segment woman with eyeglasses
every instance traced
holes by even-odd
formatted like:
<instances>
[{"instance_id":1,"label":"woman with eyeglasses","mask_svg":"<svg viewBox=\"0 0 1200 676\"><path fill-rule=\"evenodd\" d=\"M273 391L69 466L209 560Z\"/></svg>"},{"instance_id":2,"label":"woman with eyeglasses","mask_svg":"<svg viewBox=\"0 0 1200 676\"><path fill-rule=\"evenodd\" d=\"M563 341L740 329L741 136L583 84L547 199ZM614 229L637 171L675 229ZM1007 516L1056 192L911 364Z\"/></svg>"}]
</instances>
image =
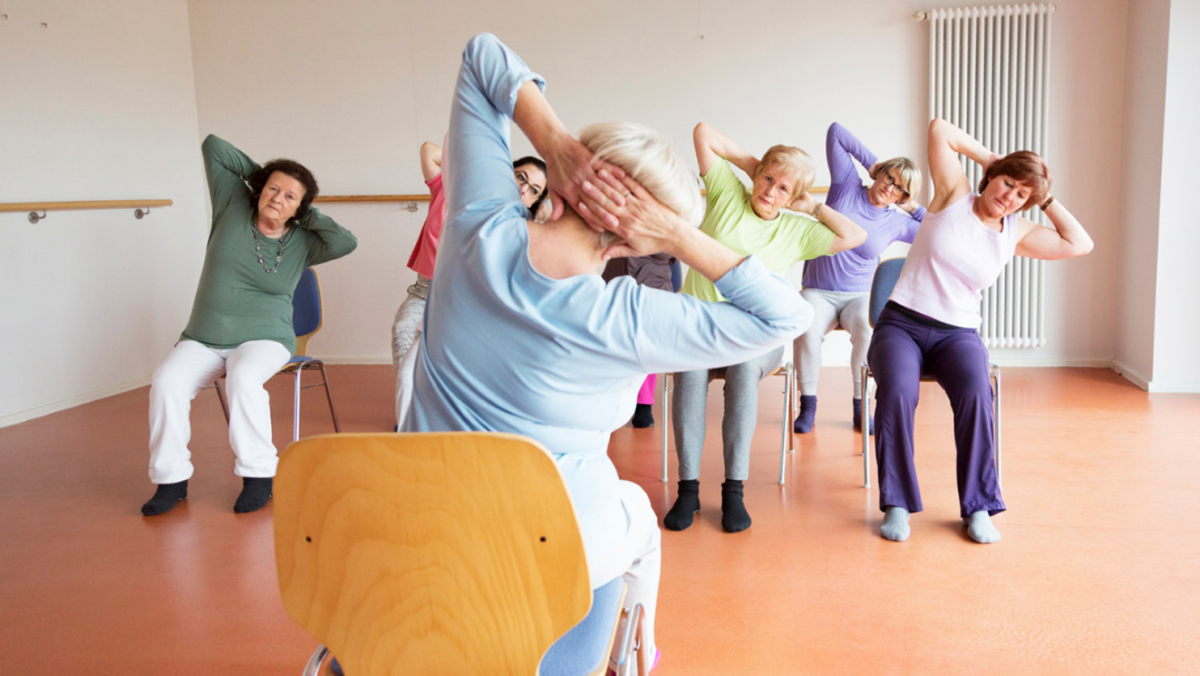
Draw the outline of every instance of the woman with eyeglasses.
<instances>
[{"instance_id":1,"label":"woman with eyeglasses","mask_svg":"<svg viewBox=\"0 0 1200 676\"><path fill-rule=\"evenodd\" d=\"M442 148L431 142L424 142L419 150L423 177L430 191L430 202L428 214L408 262L408 267L417 274L417 281L407 289L407 296L398 309L394 319L392 338L392 354L396 377L396 405L399 413L407 389L411 387L411 381L401 370L401 366L419 331L434 269L438 241L444 217L444 196L442 184ZM552 203L546 198L546 165L540 158L527 156L513 162L513 175L519 189L522 203L529 211L531 219L540 222L547 220Z\"/></svg>"},{"instance_id":2,"label":"woman with eyeglasses","mask_svg":"<svg viewBox=\"0 0 1200 676\"><path fill-rule=\"evenodd\" d=\"M801 394L799 415L794 422L794 432L803 434L811 432L815 423L822 345L826 335L839 325L849 332L852 344L851 373L853 386L852 419L855 428L861 429L862 404L860 396L861 364L865 363L872 332L868 317L870 288L880 255L893 241L912 243L926 210L914 201L921 184L921 172L909 158L901 157L881 161L846 128L835 122L827 132L826 151L831 177L831 185L825 203L858 223L867 233L867 240L855 248L809 261L806 265L801 295L813 306L815 319L811 327L794 342L794 354ZM856 159L867 171L873 183L864 186L854 163Z\"/></svg>"},{"instance_id":3,"label":"woman with eyeglasses","mask_svg":"<svg viewBox=\"0 0 1200 676\"><path fill-rule=\"evenodd\" d=\"M914 461L913 427L921 374L931 374L945 391L953 410L960 515L970 539L981 544L997 542L1001 537L990 517L1005 510L994 462L994 414L988 352L979 334L981 291L994 283L1013 255L1052 260L1086 255L1094 244L1080 222L1050 194L1051 174L1044 160L1031 151L1017 151L1001 157L946 120L934 119L928 133L928 161L934 189L928 213L908 255L898 281L878 320L867 357L878 387L876 451L881 509L885 514L880 534L887 540L904 541L910 534L909 515L923 510ZM961 164L960 154L980 164L985 174L975 191ZM1048 228L1015 214L1039 206L1052 224Z\"/></svg>"}]
</instances>

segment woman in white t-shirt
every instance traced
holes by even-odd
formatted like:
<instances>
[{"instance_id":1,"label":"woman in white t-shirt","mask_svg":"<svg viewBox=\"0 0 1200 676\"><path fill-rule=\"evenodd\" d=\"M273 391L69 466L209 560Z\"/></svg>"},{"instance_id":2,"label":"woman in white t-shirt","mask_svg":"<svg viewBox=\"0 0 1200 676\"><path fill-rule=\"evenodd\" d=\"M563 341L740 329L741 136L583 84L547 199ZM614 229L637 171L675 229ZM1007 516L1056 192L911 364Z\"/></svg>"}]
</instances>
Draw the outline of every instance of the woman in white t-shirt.
<instances>
[{"instance_id":1,"label":"woman in white t-shirt","mask_svg":"<svg viewBox=\"0 0 1200 676\"><path fill-rule=\"evenodd\" d=\"M958 489L962 516L970 537L981 544L999 541L1000 535L989 517L1005 510L994 463L994 419L987 350L979 336L981 291L993 283L1013 255L1052 260L1086 255L1094 244L1077 219L1049 193L1051 178L1048 166L1035 152L1019 151L1000 157L953 124L936 118L929 127L928 160L935 193L893 293L878 320L867 358L877 383L876 440L881 509L886 513L880 534L893 542L907 540L909 513L923 510L913 459L913 423L922 373L932 375L947 393L954 411ZM966 155L986 171L975 193L957 155ZM1044 228L1016 213L1039 205L1053 225Z\"/></svg>"}]
</instances>

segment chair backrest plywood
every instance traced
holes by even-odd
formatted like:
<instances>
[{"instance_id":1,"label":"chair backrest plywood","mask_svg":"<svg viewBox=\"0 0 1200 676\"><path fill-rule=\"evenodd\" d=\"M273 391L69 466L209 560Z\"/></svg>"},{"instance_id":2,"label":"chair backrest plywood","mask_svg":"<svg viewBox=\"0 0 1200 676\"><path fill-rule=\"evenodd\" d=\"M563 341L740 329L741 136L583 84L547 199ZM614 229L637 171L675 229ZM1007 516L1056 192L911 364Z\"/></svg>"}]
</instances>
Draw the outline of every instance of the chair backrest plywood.
<instances>
[{"instance_id":1,"label":"chair backrest plywood","mask_svg":"<svg viewBox=\"0 0 1200 676\"><path fill-rule=\"evenodd\" d=\"M472 432L412 434L340 434L307 438L290 445L281 458L274 489L277 568L284 605L291 616L333 651L348 673L365 676L380 674L534 674L545 650L587 614L592 597L583 545L573 508L558 470L544 447L518 435Z\"/></svg>"}]
</instances>

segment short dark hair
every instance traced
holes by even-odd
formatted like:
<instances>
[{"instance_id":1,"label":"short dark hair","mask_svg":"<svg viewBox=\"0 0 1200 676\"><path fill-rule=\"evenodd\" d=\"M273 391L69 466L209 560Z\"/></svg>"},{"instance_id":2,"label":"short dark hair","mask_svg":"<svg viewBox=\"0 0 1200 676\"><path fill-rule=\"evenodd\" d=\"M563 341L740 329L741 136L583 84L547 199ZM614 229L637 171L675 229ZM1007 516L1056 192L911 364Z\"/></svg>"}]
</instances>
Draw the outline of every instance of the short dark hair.
<instances>
[{"instance_id":1,"label":"short dark hair","mask_svg":"<svg viewBox=\"0 0 1200 676\"><path fill-rule=\"evenodd\" d=\"M309 207L319 192L317 181L311 172L305 167L299 163L289 159L276 159L267 163L252 173L248 180L252 195L253 202L256 209L263 189L272 174L276 172L280 172L300 182L305 187L305 192L298 207L294 218L299 219L306 215Z\"/></svg>"},{"instance_id":2,"label":"short dark hair","mask_svg":"<svg viewBox=\"0 0 1200 676\"><path fill-rule=\"evenodd\" d=\"M1033 151L1014 151L989 165L979 185L978 191L981 195L991 180L999 176L1008 176L1032 189L1031 195L1021 209L1023 211L1042 204L1049 193L1052 179L1048 166L1042 158Z\"/></svg>"},{"instance_id":3,"label":"short dark hair","mask_svg":"<svg viewBox=\"0 0 1200 676\"><path fill-rule=\"evenodd\" d=\"M547 174L547 167L544 161L537 157L533 156L526 156L512 162L514 171L522 166L528 165L532 165L538 168L543 174ZM542 203L547 197L549 190L547 186L529 208L530 214L537 214L538 210Z\"/></svg>"}]
</instances>

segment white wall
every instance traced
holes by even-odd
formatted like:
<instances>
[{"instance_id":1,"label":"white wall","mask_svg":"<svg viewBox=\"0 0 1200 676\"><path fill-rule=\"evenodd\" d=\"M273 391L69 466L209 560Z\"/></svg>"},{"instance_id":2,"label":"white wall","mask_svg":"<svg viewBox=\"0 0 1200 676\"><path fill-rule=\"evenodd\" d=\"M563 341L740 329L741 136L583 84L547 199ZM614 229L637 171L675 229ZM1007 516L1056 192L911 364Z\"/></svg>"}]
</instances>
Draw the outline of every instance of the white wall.
<instances>
[{"instance_id":1,"label":"white wall","mask_svg":"<svg viewBox=\"0 0 1200 676\"><path fill-rule=\"evenodd\" d=\"M461 47L473 33L488 29L503 38L549 79L549 97L570 129L598 120L633 119L661 128L690 157L690 129L699 120L709 121L758 153L774 142L796 143L820 156L826 125L841 120L883 156L906 154L922 160L927 96L928 26L910 18L928 0L760 3L731 12L713 0L597 3L589 6L536 0L432 2L235 0L9 0L0 11L0 92L0 201L168 197L177 203L138 222L127 212L59 212L35 227L20 214L0 215L6 246L0 254L0 346L12 359L0 397L0 425L145 382L186 323L203 254L208 216L197 142L207 132L219 133L259 159L290 155L313 167L327 195L422 191L416 153L421 140L442 138ZM1050 161L1056 176L1054 191L1087 226L1098 246L1090 257L1050 265L1049 346L1036 350L994 352L1001 363L1104 364L1114 356L1151 379L1166 372L1154 367L1169 360L1186 382L1198 382L1187 338L1198 330L1196 314L1155 312L1157 303L1183 307L1196 287L1196 232L1182 203L1195 151L1195 78L1195 5L1178 0L1059 0L1055 19ZM413 276L403 265L425 216L386 205L331 205L326 210L358 234L362 246L352 257L323 266L329 318L313 349L338 361L388 361L390 320ZM835 334L826 353L828 363L846 363L846 336ZM1158 238L1158 205L1137 202L1135 195L1162 195L1163 239ZM1173 44L1168 90L1167 39Z\"/></svg>"},{"instance_id":2,"label":"white wall","mask_svg":"<svg viewBox=\"0 0 1200 676\"><path fill-rule=\"evenodd\" d=\"M1195 301L1200 287L1200 266L1196 265L1196 253L1200 248L1200 221L1193 206L1195 159L1200 152L1200 133L1195 124L1200 115L1200 48L1195 41L1200 32L1200 4L1192 0L1149 0L1129 3L1128 51L1126 57L1125 136L1122 217L1124 221L1119 269L1122 282L1114 366L1139 386L1152 392L1200 392L1200 353L1196 349L1196 336L1200 328L1200 304Z\"/></svg>"},{"instance_id":3,"label":"white wall","mask_svg":"<svg viewBox=\"0 0 1200 676\"><path fill-rule=\"evenodd\" d=\"M690 128L704 119L758 153L775 142L795 143L822 157L825 129L834 119L849 126L881 156L906 154L922 160L927 108L928 26L910 18L915 10L928 8L928 0L762 3L728 11L726 2L669 0L580 4L523 0L396 4L379 0L356 0L333 5L317 2L193 0L189 5L201 132L219 133L257 157L288 154L311 165L327 194L410 193L423 191L416 154L420 141L443 137L462 45L482 29L496 33L548 79L548 97L570 129L600 120L631 119L660 128L691 158ZM1054 191L1092 231L1098 250L1086 259L1050 265L1049 346L1036 350L995 352L1002 363L1107 364L1113 353L1115 278L1120 225L1117 206L1095 187L1121 183L1119 149L1096 140L1121 138L1125 0L1060 0L1055 18L1051 162L1057 178ZM390 320L414 275L403 267L426 212L410 214L394 206L330 206L327 211L360 236L360 251L323 270L330 316L313 349L334 359L388 361ZM828 341L827 364L848 363L848 338L837 333ZM823 166L817 183L829 182ZM530 150L522 138L515 150Z\"/></svg>"},{"instance_id":4,"label":"white wall","mask_svg":"<svg viewBox=\"0 0 1200 676\"><path fill-rule=\"evenodd\" d=\"M1177 391L1200 392L1200 276L1200 222L1195 203L1198 170L1196 160L1200 155L1200 35L1200 3L1193 0L1172 0L1170 7L1169 54L1166 70L1166 81L1157 258L1156 312L1154 326L1154 366L1152 391Z\"/></svg>"},{"instance_id":5,"label":"white wall","mask_svg":"<svg viewBox=\"0 0 1200 676\"><path fill-rule=\"evenodd\" d=\"M1156 272L1158 251L1159 196L1161 191L1164 116L1169 16L1169 0L1145 0L1129 3L1125 60L1124 131L1121 164L1124 168L1119 184L1121 229L1117 277L1122 281L1115 297L1118 301L1120 319L1116 329L1115 365L1132 380L1145 387L1154 377L1153 362Z\"/></svg>"},{"instance_id":6,"label":"white wall","mask_svg":"<svg viewBox=\"0 0 1200 676\"><path fill-rule=\"evenodd\" d=\"M207 236L206 193L201 165L185 1L181 0L111 0L100 4L81 0L7 0L0 9L0 92L0 202L167 198L176 201L173 207L155 209L147 219L135 220L131 210L50 212L48 219L33 226L23 213L0 213L0 351L6 361L0 395L0 426L145 383L186 322Z\"/></svg>"}]
</instances>

